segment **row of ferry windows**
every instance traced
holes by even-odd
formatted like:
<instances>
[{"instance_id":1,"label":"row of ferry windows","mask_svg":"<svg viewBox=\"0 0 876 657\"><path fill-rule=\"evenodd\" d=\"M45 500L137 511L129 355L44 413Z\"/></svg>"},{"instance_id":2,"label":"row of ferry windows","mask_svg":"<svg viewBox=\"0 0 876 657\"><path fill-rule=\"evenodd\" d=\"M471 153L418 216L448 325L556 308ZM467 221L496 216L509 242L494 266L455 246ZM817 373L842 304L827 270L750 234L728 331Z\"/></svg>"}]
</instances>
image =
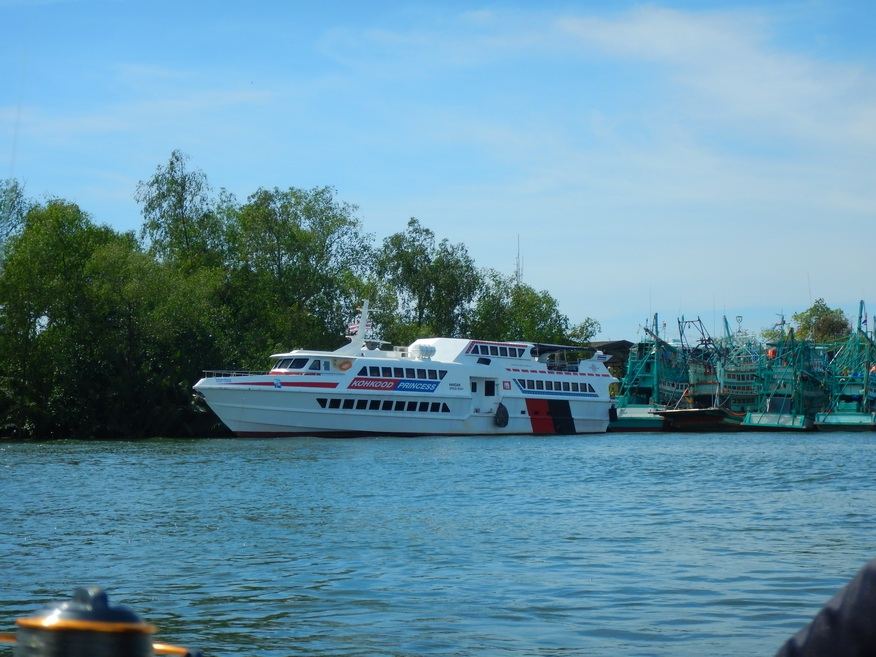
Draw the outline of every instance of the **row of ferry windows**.
<instances>
[{"instance_id":1,"label":"row of ferry windows","mask_svg":"<svg viewBox=\"0 0 876 657\"><path fill-rule=\"evenodd\" d=\"M420 368L386 367L369 366L360 368L358 376L387 377L417 379L443 380L447 373L447 370L440 370Z\"/></svg>"},{"instance_id":2,"label":"row of ferry windows","mask_svg":"<svg viewBox=\"0 0 876 657\"><path fill-rule=\"evenodd\" d=\"M310 360L309 358L295 358L293 359L282 359L275 365L275 369L304 369ZM321 361L315 358L307 369L315 371L326 370L326 371L330 369L329 362L328 360Z\"/></svg>"},{"instance_id":3,"label":"row of ferry windows","mask_svg":"<svg viewBox=\"0 0 876 657\"><path fill-rule=\"evenodd\" d=\"M596 392L591 384L583 382L579 383L578 382L558 381L548 381L525 379L517 379L519 385L527 390L540 390L570 392Z\"/></svg>"},{"instance_id":4,"label":"row of ferry windows","mask_svg":"<svg viewBox=\"0 0 876 657\"><path fill-rule=\"evenodd\" d=\"M518 358L523 356L525 351L524 348L491 345L477 344L472 347L471 353L479 355L509 357Z\"/></svg>"},{"instance_id":5,"label":"row of ferry windows","mask_svg":"<svg viewBox=\"0 0 876 657\"><path fill-rule=\"evenodd\" d=\"M448 405L443 402L414 401L394 400L360 399L316 398L321 408L352 410L389 411L444 413L450 413Z\"/></svg>"}]
</instances>

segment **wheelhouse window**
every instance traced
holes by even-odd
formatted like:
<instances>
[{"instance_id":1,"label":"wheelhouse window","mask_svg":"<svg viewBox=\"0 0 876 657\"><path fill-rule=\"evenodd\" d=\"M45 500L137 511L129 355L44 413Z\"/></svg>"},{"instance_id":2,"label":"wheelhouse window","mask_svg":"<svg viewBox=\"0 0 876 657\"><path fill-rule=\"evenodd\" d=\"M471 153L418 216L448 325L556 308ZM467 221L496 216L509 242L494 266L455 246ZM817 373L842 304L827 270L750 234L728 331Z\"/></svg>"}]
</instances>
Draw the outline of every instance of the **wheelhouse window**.
<instances>
[{"instance_id":1,"label":"wheelhouse window","mask_svg":"<svg viewBox=\"0 0 876 657\"><path fill-rule=\"evenodd\" d=\"M275 365L275 369L303 369L307 364L309 360L308 358L296 358L292 359L282 359Z\"/></svg>"},{"instance_id":2,"label":"wheelhouse window","mask_svg":"<svg viewBox=\"0 0 876 657\"><path fill-rule=\"evenodd\" d=\"M312 371L319 371L321 368L321 362L317 359L313 360L308 369Z\"/></svg>"},{"instance_id":3,"label":"wheelhouse window","mask_svg":"<svg viewBox=\"0 0 876 657\"><path fill-rule=\"evenodd\" d=\"M369 369L369 375L373 377L379 377L380 375L380 368L375 366L370 366Z\"/></svg>"},{"instance_id":4,"label":"wheelhouse window","mask_svg":"<svg viewBox=\"0 0 876 657\"><path fill-rule=\"evenodd\" d=\"M500 347L499 348L499 355L505 357L509 356L508 355L508 348L503 346L502 346Z\"/></svg>"}]
</instances>

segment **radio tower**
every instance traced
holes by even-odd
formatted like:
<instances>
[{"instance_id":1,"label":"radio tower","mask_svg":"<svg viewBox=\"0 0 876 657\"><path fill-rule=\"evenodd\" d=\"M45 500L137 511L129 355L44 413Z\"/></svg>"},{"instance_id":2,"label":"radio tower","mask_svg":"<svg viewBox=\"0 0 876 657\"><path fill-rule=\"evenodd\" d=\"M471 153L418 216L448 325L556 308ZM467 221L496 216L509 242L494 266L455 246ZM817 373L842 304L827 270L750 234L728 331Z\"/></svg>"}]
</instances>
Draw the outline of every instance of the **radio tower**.
<instances>
[{"instance_id":1,"label":"radio tower","mask_svg":"<svg viewBox=\"0 0 876 657\"><path fill-rule=\"evenodd\" d=\"M517 236L517 251L515 271L515 283L518 287L522 282L523 268L523 264L520 252L520 238L518 233Z\"/></svg>"}]
</instances>

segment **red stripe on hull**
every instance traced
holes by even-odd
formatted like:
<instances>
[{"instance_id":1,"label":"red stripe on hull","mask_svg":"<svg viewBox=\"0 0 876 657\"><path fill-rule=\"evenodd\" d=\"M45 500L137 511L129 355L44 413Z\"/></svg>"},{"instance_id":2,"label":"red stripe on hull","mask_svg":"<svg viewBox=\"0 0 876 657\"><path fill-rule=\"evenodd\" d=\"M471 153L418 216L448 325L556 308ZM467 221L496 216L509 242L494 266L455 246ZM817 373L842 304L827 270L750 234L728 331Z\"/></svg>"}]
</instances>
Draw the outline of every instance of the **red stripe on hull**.
<instances>
[{"instance_id":1,"label":"red stripe on hull","mask_svg":"<svg viewBox=\"0 0 876 657\"><path fill-rule=\"evenodd\" d=\"M543 399L533 399L527 398L525 401L532 428L533 434L552 434L556 432L554 423L551 417L547 400Z\"/></svg>"}]
</instances>

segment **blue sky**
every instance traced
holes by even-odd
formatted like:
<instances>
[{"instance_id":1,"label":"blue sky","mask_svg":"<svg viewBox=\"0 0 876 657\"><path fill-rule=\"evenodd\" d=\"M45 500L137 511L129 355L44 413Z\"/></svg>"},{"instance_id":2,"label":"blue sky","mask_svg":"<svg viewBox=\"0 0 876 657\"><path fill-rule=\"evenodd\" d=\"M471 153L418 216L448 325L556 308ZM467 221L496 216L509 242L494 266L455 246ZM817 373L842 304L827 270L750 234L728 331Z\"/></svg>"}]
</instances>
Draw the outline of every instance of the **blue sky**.
<instances>
[{"instance_id":1,"label":"blue sky","mask_svg":"<svg viewBox=\"0 0 876 657\"><path fill-rule=\"evenodd\" d=\"M59 196L75 201L98 221L126 231L141 226L134 188L178 147L219 187L244 199L258 187L334 185L341 199L356 204L365 229L379 238L401 229L413 215L442 237L465 243L478 264L512 273L519 234L526 283L551 291L573 323L591 315L603 323L603 338L635 338L645 318L658 311L671 327L678 315L701 316L711 330L725 313L755 331L822 298L853 316L862 297L876 309L871 282L876 221L876 3L822 1L762 3L416 2L358 3L151 3L0 0L0 177L18 177L31 197Z\"/></svg>"}]
</instances>

